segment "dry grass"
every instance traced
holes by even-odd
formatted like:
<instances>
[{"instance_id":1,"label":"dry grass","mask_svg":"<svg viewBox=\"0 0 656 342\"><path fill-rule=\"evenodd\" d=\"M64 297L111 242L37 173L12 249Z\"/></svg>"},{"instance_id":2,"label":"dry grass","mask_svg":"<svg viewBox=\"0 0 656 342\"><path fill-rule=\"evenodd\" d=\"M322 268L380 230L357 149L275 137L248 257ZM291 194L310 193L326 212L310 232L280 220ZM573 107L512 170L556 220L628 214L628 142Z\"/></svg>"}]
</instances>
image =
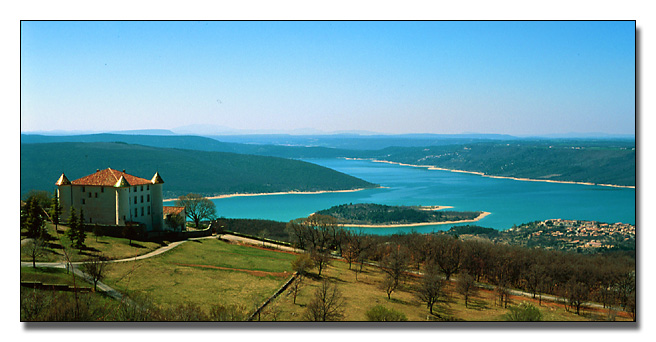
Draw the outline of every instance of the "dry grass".
<instances>
[{"instance_id":1,"label":"dry grass","mask_svg":"<svg viewBox=\"0 0 656 342\"><path fill-rule=\"evenodd\" d=\"M355 273L348 269L348 264L337 261L325 271L325 277L335 282L345 299L344 316L344 321L366 321L366 311L379 304L391 309L404 313L409 321L430 321L434 320L463 321L503 321L508 310L495 302L495 294L487 290L480 290L477 295L470 299L466 308L464 298L455 292L455 283L449 283L446 287L448 295L447 299L435 304L433 309L434 315L431 315L426 305L418 300L412 289L417 283L419 278L415 276L408 276L401 287L393 292L390 300L380 285L384 277L384 273L374 267L367 266L364 272L358 275L358 281L355 280ZM286 321L298 321L303 320L304 312L320 283L319 279L310 277L305 279L305 285L298 296L295 305L293 301L293 296L287 291L277 299L274 304L275 310L280 312L275 319ZM566 311L565 307L561 304L543 301L541 307L536 299L512 296L509 305L517 305L524 301L530 302L540 309L544 321L578 321L605 320L607 316L606 311L587 309L580 315ZM630 320L625 313L620 313L616 320Z\"/></svg>"}]
</instances>

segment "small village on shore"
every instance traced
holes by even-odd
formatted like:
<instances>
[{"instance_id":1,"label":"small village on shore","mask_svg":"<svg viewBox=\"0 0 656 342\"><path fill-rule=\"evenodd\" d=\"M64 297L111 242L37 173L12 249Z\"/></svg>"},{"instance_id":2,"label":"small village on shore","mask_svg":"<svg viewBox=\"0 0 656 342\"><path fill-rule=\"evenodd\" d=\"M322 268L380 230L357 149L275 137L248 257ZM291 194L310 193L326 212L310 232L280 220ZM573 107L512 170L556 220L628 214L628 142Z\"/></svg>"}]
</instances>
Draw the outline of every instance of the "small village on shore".
<instances>
[{"instance_id":1,"label":"small village on shore","mask_svg":"<svg viewBox=\"0 0 656 342\"><path fill-rule=\"evenodd\" d=\"M603 249L615 250L635 249L635 237L636 230L635 225L623 223L608 223L592 221L553 219L537 221L510 228L492 240L527 246L537 246L546 249L576 250L582 252L591 252Z\"/></svg>"}]
</instances>

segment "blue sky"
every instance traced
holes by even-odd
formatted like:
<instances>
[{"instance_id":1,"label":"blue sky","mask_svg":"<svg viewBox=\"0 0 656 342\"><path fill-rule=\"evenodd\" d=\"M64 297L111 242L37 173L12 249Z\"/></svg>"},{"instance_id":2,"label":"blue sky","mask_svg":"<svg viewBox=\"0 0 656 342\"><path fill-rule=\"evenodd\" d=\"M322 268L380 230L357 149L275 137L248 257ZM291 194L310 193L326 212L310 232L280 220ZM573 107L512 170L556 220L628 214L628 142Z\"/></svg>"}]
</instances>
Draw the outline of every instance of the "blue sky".
<instances>
[{"instance_id":1,"label":"blue sky","mask_svg":"<svg viewBox=\"0 0 656 342\"><path fill-rule=\"evenodd\" d=\"M170 129L190 125L217 126L245 130L289 130L310 128L325 131L361 130L385 133L500 133L520 135L580 132L631 134L635 132L635 23L627 22L247 22L26 22L21 23L21 131L65 130L100 131L143 129Z\"/></svg>"}]
</instances>

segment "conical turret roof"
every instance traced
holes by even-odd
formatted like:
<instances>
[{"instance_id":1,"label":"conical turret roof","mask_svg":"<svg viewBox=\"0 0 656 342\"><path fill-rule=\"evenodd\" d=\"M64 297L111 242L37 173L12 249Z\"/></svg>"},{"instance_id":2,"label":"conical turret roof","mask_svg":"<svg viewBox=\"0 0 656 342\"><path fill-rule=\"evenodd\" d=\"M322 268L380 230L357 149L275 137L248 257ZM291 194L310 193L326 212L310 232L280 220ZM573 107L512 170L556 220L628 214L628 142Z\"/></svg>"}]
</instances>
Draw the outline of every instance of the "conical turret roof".
<instances>
[{"instance_id":1,"label":"conical turret roof","mask_svg":"<svg viewBox=\"0 0 656 342\"><path fill-rule=\"evenodd\" d=\"M71 183L67 177L66 177L64 173L63 172L58 181L54 184L58 186L67 185L71 185Z\"/></svg>"},{"instance_id":2,"label":"conical turret roof","mask_svg":"<svg viewBox=\"0 0 656 342\"><path fill-rule=\"evenodd\" d=\"M114 187L128 187L130 186L129 182L124 178L126 177L121 176L119 180L114 185Z\"/></svg>"},{"instance_id":3,"label":"conical turret roof","mask_svg":"<svg viewBox=\"0 0 656 342\"><path fill-rule=\"evenodd\" d=\"M157 171L156 173L153 177L151 181L154 184L161 184L165 182L163 180Z\"/></svg>"}]
</instances>

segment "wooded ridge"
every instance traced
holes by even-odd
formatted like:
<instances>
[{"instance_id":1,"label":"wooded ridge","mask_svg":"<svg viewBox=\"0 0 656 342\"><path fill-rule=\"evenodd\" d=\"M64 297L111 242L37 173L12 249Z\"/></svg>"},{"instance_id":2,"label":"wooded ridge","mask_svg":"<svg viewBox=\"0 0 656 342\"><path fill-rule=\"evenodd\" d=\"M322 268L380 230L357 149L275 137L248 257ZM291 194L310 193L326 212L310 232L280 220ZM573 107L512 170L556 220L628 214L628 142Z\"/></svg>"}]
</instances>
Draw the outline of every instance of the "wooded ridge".
<instances>
[{"instance_id":1,"label":"wooded ridge","mask_svg":"<svg viewBox=\"0 0 656 342\"><path fill-rule=\"evenodd\" d=\"M97 169L103 169L109 167L120 170L125 169L127 173L140 177L150 179L155 172L159 172L164 180L164 197L170 198L189 193L197 193L207 196L238 193L263 193L297 191L301 192L347 190L378 187L379 186L328 168L302 161L273 157L166 148L160 148L122 143L47 143L43 144L21 144L21 196L33 189L53 191L55 182L62 172L71 180L91 174Z\"/></svg>"},{"instance_id":2,"label":"wooded ridge","mask_svg":"<svg viewBox=\"0 0 656 342\"><path fill-rule=\"evenodd\" d=\"M335 217L339 223L346 224L360 224L364 225L377 224L387 224L391 225L398 224L426 223L454 221L472 220L479 216L482 212L466 212L435 210L426 210L426 208L417 206L393 206L368 203L364 204L345 204L318 211L316 214Z\"/></svg>"}]
</instances>

